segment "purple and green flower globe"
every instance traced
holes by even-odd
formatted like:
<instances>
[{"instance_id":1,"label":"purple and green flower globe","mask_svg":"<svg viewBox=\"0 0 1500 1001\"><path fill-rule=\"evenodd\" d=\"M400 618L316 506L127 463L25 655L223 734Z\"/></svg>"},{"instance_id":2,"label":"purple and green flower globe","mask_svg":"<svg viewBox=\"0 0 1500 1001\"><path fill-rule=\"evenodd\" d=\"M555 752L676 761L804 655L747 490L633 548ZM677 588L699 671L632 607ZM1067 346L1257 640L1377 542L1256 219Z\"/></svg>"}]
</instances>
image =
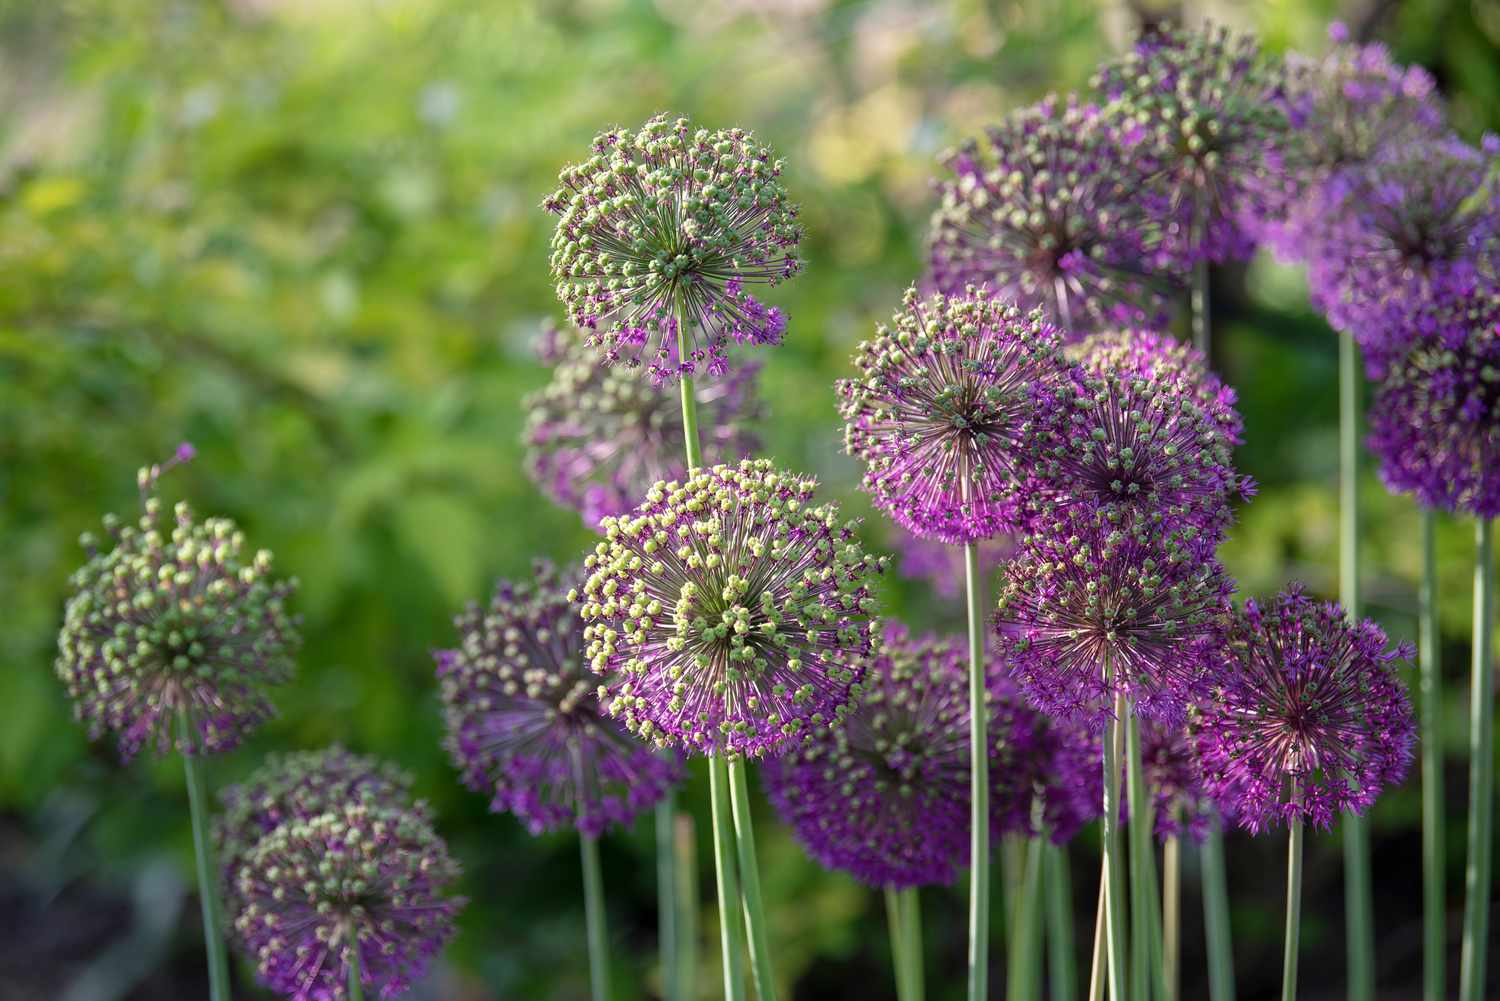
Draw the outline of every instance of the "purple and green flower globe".
<instances>
[{"instance_id":1,"label":"purple and green flower globe","mask_svg":"<svg viewBox=\"0 0 1500 1001\"><path fill-rule=\"evenodd\" d=\"M1195 730L1206 783L1238 823L1255 833L1298 818L1326 830L1341 812L1364 813L1385 785L1401 782L1412 759L1416 735L1410 702L1395 666L1415 653L1407 643L1389 650L1384 632L1371 620L1351 624L1339 603L1314 601L1296 585L1262 605L1250 600L1237 620L1227 647L1229 670L1216 679L1214 694Z\"/></svg>"},{"instance_id":2,"label":"purple and green flower globe","mask_svg":"<svg viewBox=\"0 0 1500 1001\"><path fill-rule=\"evenodd\" d=\"M780 310L762 305L748 293L747 285L774 285L802 269L796 251L803 232L780 180L782 162L743 129L707 131L662 114L652 118L637 130L615 129L596 136L591 158L561 170L558 188L542 205L559 218L552 242L551 268L557 291L573 322L586 332L589 345L602 351L606 361L646 367L655 383L696 374L701 368L718 375L726 368L729 343L779 344L787 324ZM678 357L677 323L685 322L689 356Z\"/></svg>"},{"instance_id":3,"label":"purple and green flower globe","mask_svg":"<svg viewBox=\"0 0 1500 1001\"><path fill-rule=\"evenodd\" d=\"M455 916L465 901L448 893L461 870L420 810L376 803L341 803L315 815L288 820L261 838L237 870L237 897L244 902L235 922L236 938L255 961L260 979L272 990L295 1001L334 1001L346 998L352 963L357 959L361 983L371 996L393 998L409 988L453 934Z\"/></svg>"},{"instance_id":4,"label":"purple and green flower globe","mask_svg":"<svg viewBox=\"0 0 1500 1001\"><path fill-rule=\"evenodd\" d=\"M603 517L628 512L655 482L680 478L685 473L683 424L679 394L641 379L635 372L606 364L573 329L563 330L549 324L543 336L540 355L555 368L547 386L522 400L527 413L525 466L533 482L558 504L578 511L587 525L596 526ZM758 363L743 363L716 378L697 380L693 386L701 421L700 437L706 464L736 460L757 451L760 443L754 429L764 417L756 389Z\"/></svg>"},{"instance_id":5,"label":"purple and green flower globe","mask_svg":"<svg viewBox=\"0 0 1500 1001\"><path fill-rule=\"evenodd\" d=\"M685 480L655 485L635 512L602 522L606 538L585 561L586 582L573 595L583 620L588 663L606 679L599 694L606 711L645 741L698 753L774 756L842 722L857 700L867 660L874 647L872 582L885 562L864 552L855 534L856 522L841 520L836 504L815 502L815 481L780 471L763 459L693 471Z\"/></svg>"},{"instance_id":6,"label":"purple and green flower globe","mask_svg":"<svg viewBox=\"0 0 1500 1001\"><path fill-rule=\"evenodd\" d=\"M72 577L55 669L94 739L113 731L122 757L128 760L143 747L192 755L230 750L275 713L266 690L290 680L300 639L286 603L297 582L276 580L271 574L272 555L264 549L247 555L244 536L228 518L195 519L186 503L177 504L171 524L164 526L156 482L162 472L193 457L192 446L182 445L171 462L139 471L144 515L132 525L109 515L104 526L114 545L101 552L92 534L82 539L90 558Z\"/></svg>"},{"instance_id":7,"label":"purple and green flower globe","mask_svg":"<svg viewBox=\"0 0 1500 1001\"><path fill-rule=\"evenodd\" d=\"M533 835L569 827L595 837L611 825L626 827L638 813L654 806L684 777L678 761L660 756L602 710L585 651L584 628L567 596L577 572L561 575L543 563L528 583L499 582L488 607L472 605L455 619L460 636L458 648L436 653L447 734L445 744L467 787L490 797L493 811L514 813Z\"/></svg>"},{"instance_id":8,"label":"purple and green flower globe","mask_svg":"<svg viewBox=\"0 0 1500 1001\"><path fill-rule=\"evenodd\" d=\"M1053 394L1062 388L1067 368L1062 356L1060 333L1036 310L1028 315L973 288L960 297L937 295L923 302L911 288L890 327L879 326L873 339L859 343L853 361L860 375L839 381L837 389L847 451L867 464L863 484L878 508L916 536L952 544L976 542L1019 528L1028 447Z\"/></svg>"}]
</instances>

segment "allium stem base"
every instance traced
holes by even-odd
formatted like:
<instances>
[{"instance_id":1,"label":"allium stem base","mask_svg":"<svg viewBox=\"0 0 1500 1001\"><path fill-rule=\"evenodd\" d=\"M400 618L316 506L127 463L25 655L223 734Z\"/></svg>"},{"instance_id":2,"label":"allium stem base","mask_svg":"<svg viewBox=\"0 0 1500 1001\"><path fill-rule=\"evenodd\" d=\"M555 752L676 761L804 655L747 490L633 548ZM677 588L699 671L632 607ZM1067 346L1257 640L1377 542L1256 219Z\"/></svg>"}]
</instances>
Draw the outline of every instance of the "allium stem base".
<instances>
[{"instance_id":1,"label":"allium stem base","mask_svg":"<svg viewBox=\"0 0 1500 1001\"><path fill-rule=\"evenodd\" d=\"M223 932L223 921L218 892L218 875L208 825L208 804L204 778L198 760L185 752L182 756L192 824L196 870L209 975L211 1001L230 1001L231 996L226 948ZM184 743L191 740L190 722L183 712L179 717Z\"/></svg>"},{"instance_id":2,"label":"allium stem base","mask_svg":"<svg viewBox=\"0 0 1500 1001\"><path fill-rule=\"evenodd\" d=\"M1494 743L1493 621L1494 617L1492 521L1478 521L1474 589L1470 754L1470 804L1466 874L1466 899L1460 973L1460 998L1464 1001L1480 1001L1486 995L1486 971L1493 843Z\"/></svg>"}]
</instances>

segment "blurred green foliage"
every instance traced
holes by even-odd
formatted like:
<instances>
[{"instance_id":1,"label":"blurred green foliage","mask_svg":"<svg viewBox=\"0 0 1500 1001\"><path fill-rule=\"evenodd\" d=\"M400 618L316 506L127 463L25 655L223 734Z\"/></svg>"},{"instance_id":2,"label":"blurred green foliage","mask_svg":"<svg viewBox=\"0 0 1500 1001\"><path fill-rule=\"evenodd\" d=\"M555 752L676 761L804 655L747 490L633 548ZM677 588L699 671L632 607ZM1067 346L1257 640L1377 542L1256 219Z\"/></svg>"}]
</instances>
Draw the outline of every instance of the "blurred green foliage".
<instances>
[{"instance_id":1,"label":"blurred green foliage","mask_svg":"<svg viewBox=\"0 0 1500 1001\"><path fill-rule=\"evenodd\" d=\"M1140 11L1077 0L931 5L912 0L579 0L167 1L0 2L0 807L33 844L50 838L60 802L81 803L86 820L66 851L68 878L119 886L168 850L185 862L188 840L176 763L117 765L111 746L89 746L49 666L78 535L135 503L134 470L191 439L201 457L166 480L166 494L235 518L300 581L306 641L298 680L278 696L282 715L245 749L212 766L216 783L244 774L266 749L343 741L411 767L468 869L469 906L443 997L581 997L585 991L574 847L566 837L533 841L458 787L442 752L429 650L451 641L451 613L539 555L573 560L590 544L576 517L548 506L520 471L521 396L545 378L528 345L543 319L558 312L546 278L550 222L537 203L598 129L672 108L710 125L744 124L782 153L807 226L807 273L771 294L792 317L786 346L765 352L769 455L818 477L855 512L868 513L835 418L832 389L854 343L891 310L920 269L934 155L1020 103L1085 84L1097 59L1123 42ZM1322 592L1334 590L1334 344L1294 270L1260 260L1216 275L1217 364L1241 393L1249 436L1240 459L1263 486L1224 554L1248 594L1300 577ZM819 872L765 813L760 838L781 973L811 997L856 996L883 971L879 901L844 878ZM1391 39L1399 57L1434 69L1466 136L1500 124L1500 6L1490 0L1405 0L1343 12L1359 33ZM649 824L605 844L620 997L646 997L655 982ZM1411 635L1418 557L1414 508L1367 476L1370 605L1396 635ZM1442 541L1452 753L1460 750L1470 526L1445 522ZM1198 9L1259 30L1272 45L1318 51L1333 3ZM1237 897L1242 963L1274 953L1276 892L1253 884ZM962 964L955 894L931 895L931 961L939 972ZM1414 783L1377 810L1378 851L1409 852L1416 814ZM890 582L889 606L919 626L950 627L957 618L908 582ZM1309 945L1338 955L1338 917L1309 923ZM1231 849L1250 872L1269 849L1236 838ZM1337 893L1337 869L1310 879L1309 898ZM1074 864L1080 900L1093 889L1087 865ZM190 922L180 962L194 964ZM686 803L703 806L699 776Z\"/></svg>"}]
</instances>

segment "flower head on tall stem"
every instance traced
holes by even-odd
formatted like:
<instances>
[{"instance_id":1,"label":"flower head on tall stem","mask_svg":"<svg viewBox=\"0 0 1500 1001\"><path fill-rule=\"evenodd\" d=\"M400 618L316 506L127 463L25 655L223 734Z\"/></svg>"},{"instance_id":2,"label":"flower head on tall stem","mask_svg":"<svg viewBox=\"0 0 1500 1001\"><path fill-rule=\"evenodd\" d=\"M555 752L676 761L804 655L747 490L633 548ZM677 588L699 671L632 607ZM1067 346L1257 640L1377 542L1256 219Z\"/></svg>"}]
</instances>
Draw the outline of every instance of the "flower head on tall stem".
<instances>
[{"instance_id":1,"label":"flower head on tall stem","mask_svg":"<svg viewBox=\"0 0 1500 1001\"><path fill-rule=\"evenodd\" d=\"M294 1001L334 1001L346 998L351 966L357 952L360 980L375 996L391 998L405 991L452 935L454 918L464 901L447 894L460 869L421 811L372 803L343 803L310 817L288 820L263 837L250 852L238 873L238 896L245 902L235 922L238 939L255 962L264 984Z\"/></svg>"},{"instance_id":2,"label":"flower head on tall stem","mask_svg":"<svg viewBox=\"0 0 1500 1001\"><path fill-rule=\"evenodd\" d=\"M558 504L579 511L587 525L597 525L603 517L628 512L655 482L679 478L685 473L683 424L679 394L648 383L638 373L607 364L572 331L545 330L541 354L555 366L549 385L522 401L528 412L525 434L527 474ZM734 366L718 379L700 379L693 384L696 401L703 418L701 443L707 464L734 461L760 447L754 428L764 418L755 385L760 364L752 362Z\"/></svg>"},{"instance_id":3,"label":"flower head on tall stem","mask_svg":"<svg viewBox=\"0 0 1500 1001\"><path fill-rule=\"evenodd\" d=\"M228 518L195 519L185 501L176 505L172 525L164 530L157 484L162 472L193 457L192 447L184 444L170 462L139 471L144 514L132 525L110 515L104 522L113 547L101 552L93 534L82 537L89 559L71 578L72 594L66 605L55 668L93 737L114 731L122 757L129 759L144 746L192 755L230 750L275 712L265 690L289 680L300 639L286 602L297 583L271 577L271 554L264 549L247 556L244 536ZM186 731L173 736L181 717L187 721Z\"/></svg>"},{"instance_id":4,"label":"flower head on tall stem","mask_svg":"<svg viewBox=\"0 0 1500 1001\"><path fill-rule=\"evenodd\" d=\"M1117 128L1095 106L1055 97L1011 113L1001 124L990 129L983 142L971 141L942 157L950 175L936 180L939 202L931 226L931 278L937 290L958 296L971 286L985 287L1023 309L1038 308L1071 339L1111 325L1162 327L1168 316L1159 272L1171 262L1159 259L1151 225L1137 196L1146 179L1141 158L1126 154Z\"/></svg>"},{"instance_id":5,"label":"flower head on tall stem","mask_svg":"<svg viewBox=\"0 0 1500 1001\"><path fill-rule=\"evenodd\" d=\"M1031 532L1003 575L995 623L1000 655L1033 706L1061 719L1100 724L1111 715L1111 699L1118 690L1131 695L1141 716L1180 725L1188 703L1202 686L1205 662L1212 656L1228 614L1231 583L1215 558L1179 529L1145 518L1118 524L1087 504L1059 511L1048 524Z\"/></svg>"},{"instance_id":6,"label":"flower head on tall stem","mask_svg":"<svg viewBox=\"0 0 1500 1001\"><path fill-rule=\"evenodd\" d=\"M1150 791L1154 808L1153 828L1157 837L1163 839L1187 833L1200 842L1207 835L1216 806L1207 789L1197 748L1188 728L1168 726L1149 720L1141 724L1142 762L1146 786Z\"/></svg>"},{"instance_id":7,"label":"flower head on tall stem","mask_svg":"<svg viewBox=\"0 0 1500 1001\"><path fill-rule=\"evenodd\" d=\"M867 658L874 646L871 583L885 561L866 554L855 536L856 522L841 521L836 504L814 504L815 481L779 471L765 459L696 470L684 480L655 485L634 513L603 521L606 538L584 562L588 580L573 594L583 619L587 656L594 670L608 677L600 696L607 711L644 740L706 754L776 755L842 721L856 701Z\"/></svg>"},{"instance_id":8,"label":"flower head on tall stem","mask_svg":"<svg viewBox=\"0 0 1500 1001\"><path fill-rule=\"evenodd\" d=\"M860 343L853 358L860 375L838 383L840 413L846 423L846 449L867 464L864 486L879 507L901 526L922 537L956 545L990 538L1018 527L1026 447L1036 430L1039 411L1066 374L1058 331L1035 310L1029 316L974 289L957 298L939 295L921 303L912 289L890 327L881 326L872 340Z\"/></svg>"},{"instance_id":9,"label":"flower head on tall stem","mask_svg":"<svg viewBox=\"0 0 1500 1001\"><path fill-rule=\"evenodd\" d=\"M1129 53L1101 67L1093 83L1106 99L1105 114L1122 130L1133 156L1146 157L1155 167L1153 190L1145 193L1173 252L1181 262L1240 260L1253 252L1255 221L1281 213L1295 192L1295 179L1285 166L1290 122L1286 66L1266 56L1255 39L1207 24L1196 31L1157 27L1141 38Z\"/></svg>"},{"instance_id":10,"label":"flower head on tall stem","mask_svg":"<svg viewBox=\"0 0 1500 1001\"><path fill-rule=\"evenodd\" d=\"M659 114L636 130L614 129L596 136L591 158L562 170L558 189L543 202L543 208L559 217L552 243L551 267L558 294L573 320L607 361L646 366L655 382L693 375L703 366L711 373L723 372L728 343L777 344L785 331L782 311L764 306L749 295L746 285L773 285L801 270L796 251L802 230L780 180L782 162L743 129L707 131ZM691 355L678 358L676 345L679 316L687 322Z\"/></svg>"},{"instance_id":11,"label":"flower head on tall stem","mask_svg":"<svg viewBox=\"0 0 1500 1001\"><path fill-rule=\"evenodd\" d=\"M1371 619L1352 624L1339 603L1314 601L1295 585L1263 605L1248 601L1227 645L1231 670L1219 679L1196 729L1202 765L1210 790L1230 804L1232 817L1254 833L1297 818L1326 829L1341 811L1365 812L1385 785L1401 781L1413 757L1415 726L1406 691L1394 664L1413 655L1408 643L1390 650L1384 633Z\"/></svg>"},{"instance_id":12,"label":"flower head on tall stem","mask_svg":"<svg viewBox=\"0 0 1500 1001\"><path fill-rule=\"evenodd\" d=\"M458 647L435 654L447 731L446 746L467 787L491 797L491 809L514 813L534 835L568 826L595 837L611 825L627 826L638 813L657 804L683 776L679 763L659 756L603 711L596 695L597 679L589 673L582 624L567 597L577 573L560 574L548 564L538 564L532 582L499 582L487 607L472 605L455 619L460 638Z\"/></svg>"}]
</instances>

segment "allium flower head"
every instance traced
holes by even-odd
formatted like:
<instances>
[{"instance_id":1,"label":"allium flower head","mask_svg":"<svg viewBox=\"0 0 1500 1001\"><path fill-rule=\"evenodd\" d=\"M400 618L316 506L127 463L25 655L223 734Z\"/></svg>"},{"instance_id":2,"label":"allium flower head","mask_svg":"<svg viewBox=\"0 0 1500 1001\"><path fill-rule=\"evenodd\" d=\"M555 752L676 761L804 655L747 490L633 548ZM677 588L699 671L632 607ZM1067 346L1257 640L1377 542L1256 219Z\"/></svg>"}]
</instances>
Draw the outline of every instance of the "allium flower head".
<instances>
[{"instance_id":1,"label":"allium flower head","mask_svg":"<svg viewBox=\"0 0 1500 1001\"><path fill-rule=\"evenodd\" d=\"M299 639L294 619L284 606L296 582L272 579L270 552L245 553L245 538L230 520L216 517L197 522L185 502L177 504L171 528L163 529L156 481L164 470L191 457L191 446L184 446L170 463L140 470L144 515L133 525L109 515L104 524L114 546L101 552L92 534L82 538L90 559L71 578L73 592L66 606L55 668L94 738L109 730L117 734L120 753L127 760L147 744L161 753L172 747L187 755L233 749L250 731L275 714L265 689L289 680Z\"/></svg>"},{"instance_id":2,"label":"allium flower head","mask_svg":"<svg viewBox=\"0 0 1500 1001\"><path fill-rule=\"evenodd\" d=\"M1284 166L1289 125L1285 66L1264 56L1254 38L1207 25L1198 31L1157 28L1141 38L1130 52L1101 68L1093 83L1108 101L1105 112L1123 132L1134 156L1145 157L1155 166L1154 182L1162 197L1150 201L1179 259L1221 261L1248 257L1254 248L1253 221L1282 212L1295 187Z\"/></svg>"},{"instance_id":3,"label":"allium flower head","mask_svg":"<svg viewBox=\"0 0 1500 1001\"><path fill-rule=\"evenodd\" d=\"M1033 530L1004 572L995 624L1001 656L1030 701L1037 709L1065 720L1099 723L1110 714L1112 696L1120 690L1133 697L1140 715L1177 725L1201 683L1204 663L1212 653L1228 612L1229 582L1217 560L1177 529L1143 518L1119 527L1084 504L1059 512L1054 523Z\"/></svg>"},{"instance_id":4,"label":"allium flower head","mask_svg":"<svg viewBox=\"0 0 1500 1001\"><path fill-rule=\"evenodd\" d=\"M998 297L1027 309L1039 307L1070 338L1110 325L1163 326L1168 318L1160 282L1148 277L1166 262L1152 261L1157 250L1138 195L1146 179L1139 158L1126 152L1117 129L1093 106L1050 97L1039 104L1013 112L981 142L971 141L942 158L951 174L936 181L940 203L931 220L931 276L938 290L959 296L970 286L988 286Z\"/></svg>"},{"instance_id":5,"label":"allium flower head","mask_svg":"<svg viewBox=\"0 0 1500 1001\"><path fill-rule=\"evenodd\" d=\"M1204 771L1211 788L1231 803L1234 819L1254 833L1298 817L1326 829L1341 811L1364 813L1384 785L1402 781L1413 755L1415 728L1407 693L1395 670L1395 662L1414 655L1408 644L1388 650L1385 633L1371 620L1351 624L1340 604L1314 601L1295 586L1264 605L1248 601L1229 645L1233 670L1221 679L1197 731Z\"/></svg>"},{"instance_id":6,"label":"allium flower head","mask_svg":"<svg viewBox=\"0 0 1500 1001\"><path fill-rule=\"evenodd\" d=\"M655 382L692 374L705 365L711 373L723 371L727 343L777 344L785 331L785 319L780 310L763 306L745 291L748 284L774 285L802 268L796 250L802 231L779 179L783 163L744 130L694 130L686 119L657 115L636 131L617 129L597 135L590 159L563 169L558 188L542 205L560 218L552 242L551 268L559 296L576 324L588 332L589 345L602 349L607 360L647 366ZM691 355L677 357L677 311L686 318Z\"/></svg>"},{"instance_id":7,"label":"allium flower head","mask_svg":"<svg viewBox=\"0 0 1500 1001\"><path fill-rule=\"evenodd\" d=\"M514 813L535 834L570 826L595 837L611 825L628 826L636 814L655 805L683 777L678 763L661 757L603 712L595 691L598 679L588 673L583 625L567 597L577 573L559 574L542 563L529 583L500 582L487 608L472 605L455 620L461 639L457 649L436 654L447 729L446 745L467 786L492 798L491 809Z\"/></svg>"},{"instance_id":8,"label":"allium flower head","mask_svg":"<svg viewBox=\"0 0 1500 1001\"><path fill-rule=\"evenodd\" d=\"M1165 725L1151 721L1142 721L1140 729L1144 778L1154 806L1153 829L1158 838L1165 839L1185 832L1200 841L1206 836L1214 811L1214 804L1208 792L1197 747L1186 728Z\"/></svg>"},{"instance_id":9,"label":"allium flower head","mask_svg":"<svg viewBox=\"0 0 1500 1001\"><path fill-rule=\"evenodd\" d=\"M767 460L751 460L694 471L683 481L655 485L635 513L603 521L606 538L584 562L589 576L578 597L592 669L609 679L599 692L607 711L644 739L701 753L777 754L840 723L853 706L872 644L872 579L885 562L864 553L855 535L856 522L841 522L836 504L814 504L814 480L777 471Z\"/></svg>"},{"instance_id":10,"label":"allium flower head","mask_svg":"<svg viewBox=\"0 0 1500 1001\"><path fill-rule=\"evenodd\" d=\"M948 543L966 543L993 537L1016 527L1024 460L1040 411L1065 375L1058 331L1036 311L1025 317L1015 308L972 289L961 298L938 295L922 303L910 289L891 327L880 326L872 340L859 343L853 361L860 375L838 382L840 413L846 423L846 450L867 464L864 485L878 507L915 535Z\"/></svg>"},{"instance_id":11,"label":"allium flower head","mask_svg":"<svg viewBox=\"0 0 1500 1001\"><path fill-rule=\"evenodd\" d=\"M250 853L238 874L238 895L245 903L234 923L238 939L257 964L259 976L272 990L296 1001L335 1001L346 997L351 962L357 949L361 982L372 996L395 997L419 977L453 932L453 920L464 901L446 895L460 868L421 813L387 805L346 803L311 817L289 820L263 837Z\"/></svg>"},{"instance_id":12,"label":"allium flower head","mask_svg":"<svg viewBox=\"0 0 1500 1001\"><path fill-rule=\"evenodd\" d=\"M528 412L524 441L527 447L526 469L533 481L557 503L579 511L587 524L596 525L604 516L621 514L633 507L655 482L678 478L684 473L684 437L679 394L648 383L636 373L603 363L576 333L551 330L544 333L544 355L555 365L549 385L522 401ZM753 429L763 416L755 388L758 363L736 365L720 378L697 380L694 390L702 420L701 440L706 462L734 461L757 450L760 445Z\"/></svg>"},{"instance_id":13,"label":"allium flower head","mask_svg":"<svg viewBox=\"0 0 1500 1001\"><path fill-rule=\"evenodd\" d=\"M1226 385L1209 369L1204 355L1195 347L1168 334L1151 331L1123 329L1096 334L1067 350L1070 358L1093 369L1110 370L1134 377L1170 380L1193 387L1198 405L1218 423L1220 435L1235 446L1243 443L1243 422L1236 408L1237 394L1233 387Z\"/></svg>"},{"instance_id":14,"label":"allium flower head","mask_svg":"<svg viewBox=\"0 0 1500 1001\"><path fill-rule=\"evenodd\" d=\"M1500 516L1500 293L1476 287L1468 296L1454 296L1417 313L1417 331L1407 352L1387 366L1370 411L1370 447L1380 460L1380 475L1390 489L1413 494L1427 508L1468 513L1484 519Z\"/></svg>"}]
</instances>

